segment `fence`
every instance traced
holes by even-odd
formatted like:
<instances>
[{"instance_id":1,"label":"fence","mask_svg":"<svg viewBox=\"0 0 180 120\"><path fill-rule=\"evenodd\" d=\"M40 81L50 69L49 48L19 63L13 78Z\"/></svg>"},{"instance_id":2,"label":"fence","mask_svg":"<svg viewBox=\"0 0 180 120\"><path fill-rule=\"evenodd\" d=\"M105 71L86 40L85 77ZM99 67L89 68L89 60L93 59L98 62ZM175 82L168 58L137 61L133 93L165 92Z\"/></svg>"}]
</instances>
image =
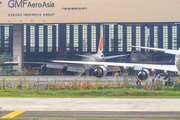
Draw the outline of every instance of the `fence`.
<instances>
[{"instance_id":1,"label":"fence","mask_svg":"<svg viewBox=\"0 0 180 120\"><path fill-rule=\"evenodd\" d=\"M163 90L167 89L174 90L180 90L180 82L176 81L171 82L159 80L157 80L153 83L152 83L149 81L147 81L137 82L133 80L129 80L129 78L125 76L124 76L122 81L118 79L113 81L113 80L104 79L100 79L86 80L87 79L81 80L40 80L34 81L36 80L30 80L26 78L15 78L17 79L11 78L2 78L0 84L0 89L38 89L59 90L70 89L74 90L91 89L108 89L112 88L116 89L127 88L133 88L150 90L152 89Z\"/></svg>"}]
</instances>

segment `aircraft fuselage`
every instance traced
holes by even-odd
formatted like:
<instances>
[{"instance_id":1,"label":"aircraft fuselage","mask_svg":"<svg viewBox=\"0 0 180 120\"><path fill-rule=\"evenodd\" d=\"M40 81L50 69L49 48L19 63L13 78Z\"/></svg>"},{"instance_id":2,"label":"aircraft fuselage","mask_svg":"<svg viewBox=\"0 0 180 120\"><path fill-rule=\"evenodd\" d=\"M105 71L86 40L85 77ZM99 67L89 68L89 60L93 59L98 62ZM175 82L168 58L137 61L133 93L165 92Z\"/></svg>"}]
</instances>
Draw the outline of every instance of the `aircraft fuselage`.
<instances>
[{"instance_id":1,"label":"aircraft fuselage","mask_svg":"<svg viewBox=\"0 0 180 120\"><path fill-rule=\"evenodd\" d=\"M180 55L175 55L175 64L178 71L179 76L180 74Z\"/></svg>"},{"instance_id":2,"label":"aircraft fuselage","mask_svg":"<svg viewBox=\"0 0 180 120\"><path fill-rule=\"evenodd\" d=\"M104 58L104 54L102 53L100 54L96 54L88 55L91 57L83 57L82 60L83 61L98 62L104 62L105 61ZM94 65L86 64L84 66L86 70L94 70L94 68L98 65Z\"/></svg>"}]
</instances>

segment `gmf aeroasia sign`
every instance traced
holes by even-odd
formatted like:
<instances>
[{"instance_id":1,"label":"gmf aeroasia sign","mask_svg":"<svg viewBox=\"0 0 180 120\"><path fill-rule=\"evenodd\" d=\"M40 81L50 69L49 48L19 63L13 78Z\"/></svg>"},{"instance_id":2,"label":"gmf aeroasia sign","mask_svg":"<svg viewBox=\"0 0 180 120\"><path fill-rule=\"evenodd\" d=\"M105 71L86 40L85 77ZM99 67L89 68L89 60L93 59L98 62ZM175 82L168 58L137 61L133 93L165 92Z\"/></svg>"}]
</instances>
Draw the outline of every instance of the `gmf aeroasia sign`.
<instances>
[{"instance_id":1,"label":"gmf aeroasia sign","mask_svg":"<svg viewBox=\"0 0 180 120\"><path fill-rule=\"evenodd\" d=\"M10 8L15 8L19 7L17 8L21 7L25 7L29 8L27 7L32 8L40 8L47 7L45 8L54 7L54 3L50 1L51 2L45 2L45 1L41 3L33 3L27 0L9 0L8 5Z\"/></svg>"}]
</instances>

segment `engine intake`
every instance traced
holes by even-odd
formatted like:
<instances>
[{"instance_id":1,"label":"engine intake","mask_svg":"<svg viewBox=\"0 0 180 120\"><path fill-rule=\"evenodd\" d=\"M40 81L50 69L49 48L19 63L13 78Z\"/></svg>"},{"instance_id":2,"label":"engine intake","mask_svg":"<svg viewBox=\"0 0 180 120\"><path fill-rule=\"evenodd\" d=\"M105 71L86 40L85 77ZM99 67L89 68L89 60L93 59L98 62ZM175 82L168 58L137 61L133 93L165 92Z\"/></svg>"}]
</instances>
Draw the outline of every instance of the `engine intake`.
<instances>
[{"instance_id":1,"label":"engine intake","mask_svg":"<svg viewBox=\"0 0 180 120\"><path fill-rule=\"evenodd\" d=\"M95 68L93 74L94 72L94 76L99 77L97 78L103 77L107 74L107 70L105 66L100 66Z\"/></svg>"},{"instance_id":2,"label":"engine intake","mask_svg":"<svg viewBox=\"0 0 180 120\"><path fill-rule=\"evenodd\" d=\"M139 80L147 80L148 79L150 74L149 71L150 70L144 69L139 71L138 70L137 77Z\"/></svg>"},{"instance_id":3,"label":"engine intake","mask_svg":"<svg viewBox=\"0 0 180 120\"><path fill-rule=\"evenodd\" d=\"M41 66L41 69L42 71L46 71L47 69L46 64L45 64Z\"/></svg>"}]
</instances>

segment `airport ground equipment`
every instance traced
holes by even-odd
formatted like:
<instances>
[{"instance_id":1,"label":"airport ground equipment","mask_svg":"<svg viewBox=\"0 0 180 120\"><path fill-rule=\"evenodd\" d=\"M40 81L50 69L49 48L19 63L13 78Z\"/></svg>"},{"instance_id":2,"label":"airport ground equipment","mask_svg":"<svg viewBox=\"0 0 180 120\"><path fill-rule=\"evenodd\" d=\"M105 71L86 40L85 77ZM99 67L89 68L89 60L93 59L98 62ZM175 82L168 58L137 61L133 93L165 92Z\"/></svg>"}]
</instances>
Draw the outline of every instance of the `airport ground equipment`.
<instances>
[{"instance_id":1,"label":"airport ground equipment","mask_svg":"<svg viewBox=\"0 0 180 120\"><path fill-rule=\"evenodd\" d=\"M164 90L169 89L173 89L174 87L174 83L171 81L166 81L164 86L163 87Z\"/></svg>"},{"instance_id":2,"label":"airport ground equipment","mask_svg":"<svg viewBox=\"0 0 180 120\"><path fill-rule=\"evenodd\" d=\"M119 66L114 66L114 69L112 73L112 76L116 76L121 74L121 68L120 70Z\"/></svg>"},{"instance_id":3,"label":"airport ground equipment","mask_svg":"<svg viewBox=\"0 0 180 120\"><path fill-rule=\"evenodd\" d=\"M81 75L87 70L83 68L78 72L77 72L74 78L76 80L80 80L78 79L82 76ZM88 73L87 74L88 76Z\"/></svg>"},{"instance_id":4,"label":"airport ground equipment","mask_svg":"<svg viewBox=\"0 0 180 120\"><path fill-rule=\"evenodd\" d=\"M63 75L63 71L62 73L61 69L56 69L56 71L55 75Z\"/></svg>"}]
</instances>

